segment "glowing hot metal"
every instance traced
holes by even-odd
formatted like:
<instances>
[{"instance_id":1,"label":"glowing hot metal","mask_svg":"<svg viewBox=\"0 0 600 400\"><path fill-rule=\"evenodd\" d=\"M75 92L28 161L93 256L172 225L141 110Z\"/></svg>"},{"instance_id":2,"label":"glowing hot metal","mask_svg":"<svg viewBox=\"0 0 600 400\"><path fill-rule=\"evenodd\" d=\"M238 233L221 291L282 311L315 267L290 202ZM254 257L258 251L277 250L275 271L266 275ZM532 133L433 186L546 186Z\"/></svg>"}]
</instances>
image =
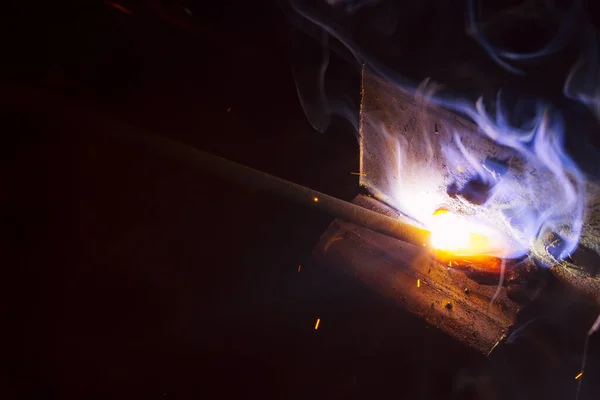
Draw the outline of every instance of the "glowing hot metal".
<instances>
[{"instance_id":1,"label":"glowing hot metal","mask_svg":"<svg viewBox=\"0 0 600 400\"><path fill-rule=\"evenodd\" d=\"M489 242L483 234L476 233L473 226L456 215L444 209L439 209L434 213L434 217L429 227L431 231L431 246L437 250L453 254L457 256L463 255L467 256L479 254L485 254L488 250Z\"/></svg>"},{"instance_id":2,"label":"glowing hot metal","mask_svg":"<svg viewBox=\"0 0 600 400\"><path fill-rule=\"evenodd\" d=\"M494 236L494 231L483 225L469 220L463 216L451 212L444 208L440 208L434 212L432 219L428 226L431 231L430 239L434 257L439 261L446 264L450 267L458 269L467 269L488 274L500 274L502 270L500 257L493 257L488 254L502 254L502 246Z\"/></svg>"},{"instance_id":3,"label":"glowing hot metal","mask_svg":"<svg viewBox=\"0 0 600 400\"><path fill-rule=\"evenodd\" d=\"M424 228L432 231L434 247L459 255L485 254L497 258L518 258L529 254L532 241L549 232L555 232L562 240L554 255L557 260L562 259L577 246L581 230L584 179L574 163L563 151L561 139L562 129L560 114L545 110L541 105L527 129L509 126L500 98L496 103L496 119L491 117L481 101L474 106L462 101L442 102L426 84L413 92L405 91L365 67L363 74L363 96L360 126L361 174L360 183L379 200L422 224ZM456 216L435 214L441 204L454 212ZM452 110L466 115L469 119L458 119Z\"/></svg>"}]
</instances>

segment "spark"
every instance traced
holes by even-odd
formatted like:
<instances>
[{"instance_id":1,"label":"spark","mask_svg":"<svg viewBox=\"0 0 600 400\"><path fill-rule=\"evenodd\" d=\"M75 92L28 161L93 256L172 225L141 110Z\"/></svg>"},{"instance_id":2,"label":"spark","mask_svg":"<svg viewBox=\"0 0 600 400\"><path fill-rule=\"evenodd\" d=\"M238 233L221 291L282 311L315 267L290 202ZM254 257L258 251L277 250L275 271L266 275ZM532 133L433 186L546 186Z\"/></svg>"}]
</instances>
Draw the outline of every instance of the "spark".
<instances>
[{"instance_id":1,"label":"spark","mask_svg":"<svg viewBox=\"0 0 600 400\"><path fill-rule=\"evenodd\" d=\"M582 380L577 379L582 376L587 362L587 355L590 337L600 328L600 314L594 322L589 330L585 339L584 344L583 354L581 366L580 373L575 379L578 380L577 388L576 393L576 400L579 399L579 396L581 389Z\"/></svg>"},{"instance_id":2,"label":"spark","mask_svg":"<svg viewBox=\"0 0 600 400\"><path fill-rule=\"evenodd\" d=\"M317 318L314 329L317 330L319 326L320 322L320 318Z\"/></svg>"},{"instance_id":3,"label":"spark","mask_svg":"<svg viewBox=\"0 0 600 400\"><path fill-rule=\"evenodd\" d=\"M364 173L354 172L349 173L352 175L363 176L363 177L368 175Z\"/></svg>"},{"instance_id":4,"label":"spark","mask_svg":"<svg viewBox=\"0 0 600 400\"><path fill-rule=\"evenodd\" d=\"M420 279L417 279L417 286L419 289L420 286L420 282L421 284Z\"/></svg>"},{"instance_id":5,"label":"spark","mask_svg":"<svg viewBox=\"0 0 600 400\"><path fill-rule=\"evenodd\" d=\"M301 268L301 266L299 263L297 270L297 272L300 272Z\"/></svg>"},{"instance_id":6,"label":"spark","mask_svg":"<svg viewBox=\"0 0 600 400\"><path fill-rule=\"evenodd\" d=\"M575 380L578 380L583 374L583 372L580 372L576 377L575 375Z\"/></svg>"},{"instance_id":7,"label":"spark","mask_svg":"<svg viewBox=\"0 0 600 400\"><path fill-rule=\"evenodd\" d=\"M314 197L313 200L314 202L318 202L319 200L319 198L318 197Z\"/></svg>"},{"instance_id":8,"label":"spark","mask_svg":"<svg viewBox=\"0 0 600 400\"><path fill-rule=\"evenodd\" d=\"M463 170L462 166L458 165L457 168L457 172L462 173L463 171Z\"/></svg>"},{"instance_id":9,"label":"spark","mask_svg":"<svg viewBox=\"0 0 600 400\"><path fill-rule=\"evenodd\" d=\"M105 4L117 10L127 14L130 15L132 15L132 11L129 9L117 3L111 1L105 0Z\"/></svg>"},{"instance_id":10,"label":"spark","mask_svg":"<svg viewBox=\"0 0 600 400\"><path fill-rule=\"evenodd\" d=\"M339 236L341 237L336 237L331 239L327 241L324 247L324 251L327 251L333 242L335 242L343 239L343 237Z\"/></svg>"},{"instance_id":11,"label":"spark","mask_svg":"<svg viewBox=\"0 0 600 400\"><path fill-rule=\"evenodd\" d=\"M228 109L227 107L227 111L228 113L231 112L232 108L230 106Z\"/></svg>"}]
</instances>

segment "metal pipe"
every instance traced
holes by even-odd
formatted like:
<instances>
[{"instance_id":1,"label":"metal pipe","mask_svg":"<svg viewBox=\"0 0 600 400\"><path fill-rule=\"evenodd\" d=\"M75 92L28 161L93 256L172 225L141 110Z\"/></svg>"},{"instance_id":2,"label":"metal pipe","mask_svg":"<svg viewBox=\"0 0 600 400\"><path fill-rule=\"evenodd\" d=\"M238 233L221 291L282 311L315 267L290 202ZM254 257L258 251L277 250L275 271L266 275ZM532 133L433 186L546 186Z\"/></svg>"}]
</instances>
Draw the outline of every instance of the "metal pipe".
<instances>
[{"instance_id":1,"label":"metal pipe","mask_svg":"<svg viewBox=\"0 0 600 400\"><path fill-rule=\"evenodd\" d=\"M415 245L429 247L430 232L406 222L389 217L334 197L226 159L197 149L171 139L155 135L144 136L143 141L159 153L182 162L191 167L209 171L226 179L247 186L260 189L289 199L298 203L322 210L337 218L345 220L374 231Z\"/></svg>"},{"instance_id":2,"label":"metal pipe","mask_svg":"<svg viewBox=\"0 0 600 400\"><path fill-rule=\"evenodd\" d=\"M28 108L51 115L54 119L58 114L71 121L80 120L83 126L90 121L96 121L98 131L115 139L133 142L151 147L155 152L184 163L190 167L212 172L226 179L251 187L257 188L324 211L337 218L348 221L360 226L393 238L420 246L430 247L430 232L405 221L401 221L311 189L194 148L190 146L163 136L148 134L128 125L112 120L66 101L61 98L47 97L42 94L27 90L22 87L2 84L2 91L11 101L26 104Z\"/></svg>"}]
</instances>

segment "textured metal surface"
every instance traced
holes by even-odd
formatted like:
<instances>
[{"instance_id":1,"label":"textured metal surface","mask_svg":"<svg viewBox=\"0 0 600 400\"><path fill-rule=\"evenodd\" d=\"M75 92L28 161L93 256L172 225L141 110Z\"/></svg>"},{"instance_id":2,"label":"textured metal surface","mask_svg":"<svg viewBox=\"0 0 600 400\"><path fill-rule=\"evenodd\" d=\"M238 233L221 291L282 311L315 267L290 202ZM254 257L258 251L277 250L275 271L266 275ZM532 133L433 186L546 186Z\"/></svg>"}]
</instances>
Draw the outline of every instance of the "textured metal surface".
<instances>
[{"instance_id":1,"label":"textured metal surface","mask_svg":"<svg viewBox=\"0 0 600 400\"><path fill-rule=\"evenodd\" d=\"M560 280L573 287L586 295L600 306L600 187L598 182L590 180L587 183L587 203L586 216L578 249L569 257L559 262L553 258L548 250L553 244L551 238L540 240L532 246L532 251L536 258L540 260L546 265L550 265L552 274Z\"/></svg>"},{"instance_id":2,"label":"textured metal surface","mask_svg":"<svg viewBox=\"0 0 600 400\"><path fill-rule=\"evenodd\" d=\"M409 94L365 70L363 74L363 88L361 108L360 141L360 165L361 175L360 184L368 189L375 197L417 221L425 223L439 206L443 206L462 214L486 221L500 234L504 234L509 242L506 247L517 248L522 247L514 238L514 230L507 224L503 210L515 199L516 193L528 193L520 187L510 191L512 196L503 195L506 190L498 191L483 207L458 197L449 195L447 189L453 185L462 187L475 176L481 174L481 166L486 159L511 160L513 166L508 173L515 175L502 180L499 185L521 182L524 187L529 181L530 171L522 168L524 163L515 151L498 145L483 135L479 134L474 124L454 114L429 104L426 91L420 92L420 97Z\"/></svg>"},{"instance_id":3,"label":"textured metal surface","mask_svg":"<svg viewBox=\"0 0 600 400\"><path fill-rule=\"evenodd\" d=\"M560 189L547 171L525 163L520 155L495 143L479 133L472 122L429 104L425 92L423 97L411 95L364 70L361 110L360 139L360 183L376 198L402 212L415 221L420 221L438 206L443 206L488 222L508 236L519 236L518 227L511 227L506 211L516 204L534 201L541 209L558 201L552 194ZM573 286L600 303L600 184L589 177L585 190L586 202L585 216L579 248L562 262L555 259L549 250L553 245L553 238L548 235L532 243L524 234L519 244L513 241L513 246L520 246L540 264L549 267L557 278ZM488 157L510 160L508 181L512 186L503 190L507 195L495 196L482 207L459 198L448 195L448 187L454 183L463 184L465 179L475 174L472 164L480 163ZM470 163L456 145L457 135L476 163ZM523 194L532 189L537 195L528 201Z\"/></svg>"},{"instance_id":4,"label":"textured metal surface","mask_svg":"<svg viewBox=\"0 0 600 400\"><path fill-rule=\"evenodd\" d=\"M505 288L501 288L495 301L491 303L498 287L492 283L482 284L470 279L463 271L455 270L434 260L419 247L387 237L343 221L335 220L322 236L314 251L314 258L325 265L341 269L357 278L370 288L384 296L393 300L401 307L417 315L470 347L487 354L504 335L513 322L519 307L507 297ZM398 213L375 199L359 195L353 202L392 217L398 217Z\"/></svg>"}]
</instances>

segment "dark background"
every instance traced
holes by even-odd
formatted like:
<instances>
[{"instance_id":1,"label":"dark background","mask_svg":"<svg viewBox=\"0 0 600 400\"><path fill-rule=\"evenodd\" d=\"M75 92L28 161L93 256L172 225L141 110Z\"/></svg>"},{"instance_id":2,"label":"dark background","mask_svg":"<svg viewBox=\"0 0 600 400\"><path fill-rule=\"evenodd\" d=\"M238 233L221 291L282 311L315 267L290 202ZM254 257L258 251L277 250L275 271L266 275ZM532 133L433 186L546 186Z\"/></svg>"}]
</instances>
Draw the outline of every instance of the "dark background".
<instances>
[{"instance_id":1,"label":"dark background","mask_svg":"<svg viewBox=\"0 0 600 400\"><path fill-rule=\"evenodd\" d=\"M104 138L99 119L118 120L154 133L171 136L205 150L347 200L358 194L358 146L351 125L339 118L325 134L315 132L302 112L291 70L313 39L291 24L279 4L233 1L206 3L181 0L120 2L125 11L103 2L20 3L18 9L11 9L3 26L2 97L2 191L0 195L2 226L2 354L0 358L0 395L4 398L222 398L227 396L274 398L450 398L457 375L473 376L486 359L450 339L340 272L310 263L310 252L331 220L330 216L184 168L133 146ZM350 74L337 82L358 96L359 85ZM412 27L423 33L424 14ZM414 53L435 38L411 45ZM98 120L79 113L79 109L93 110ZM572 375L567 376L566 393L573 393ZM321 318L320 329L313 330L316 319ZM417 64L406 67L419 72Z\"/></svg>"}]
</instances>

